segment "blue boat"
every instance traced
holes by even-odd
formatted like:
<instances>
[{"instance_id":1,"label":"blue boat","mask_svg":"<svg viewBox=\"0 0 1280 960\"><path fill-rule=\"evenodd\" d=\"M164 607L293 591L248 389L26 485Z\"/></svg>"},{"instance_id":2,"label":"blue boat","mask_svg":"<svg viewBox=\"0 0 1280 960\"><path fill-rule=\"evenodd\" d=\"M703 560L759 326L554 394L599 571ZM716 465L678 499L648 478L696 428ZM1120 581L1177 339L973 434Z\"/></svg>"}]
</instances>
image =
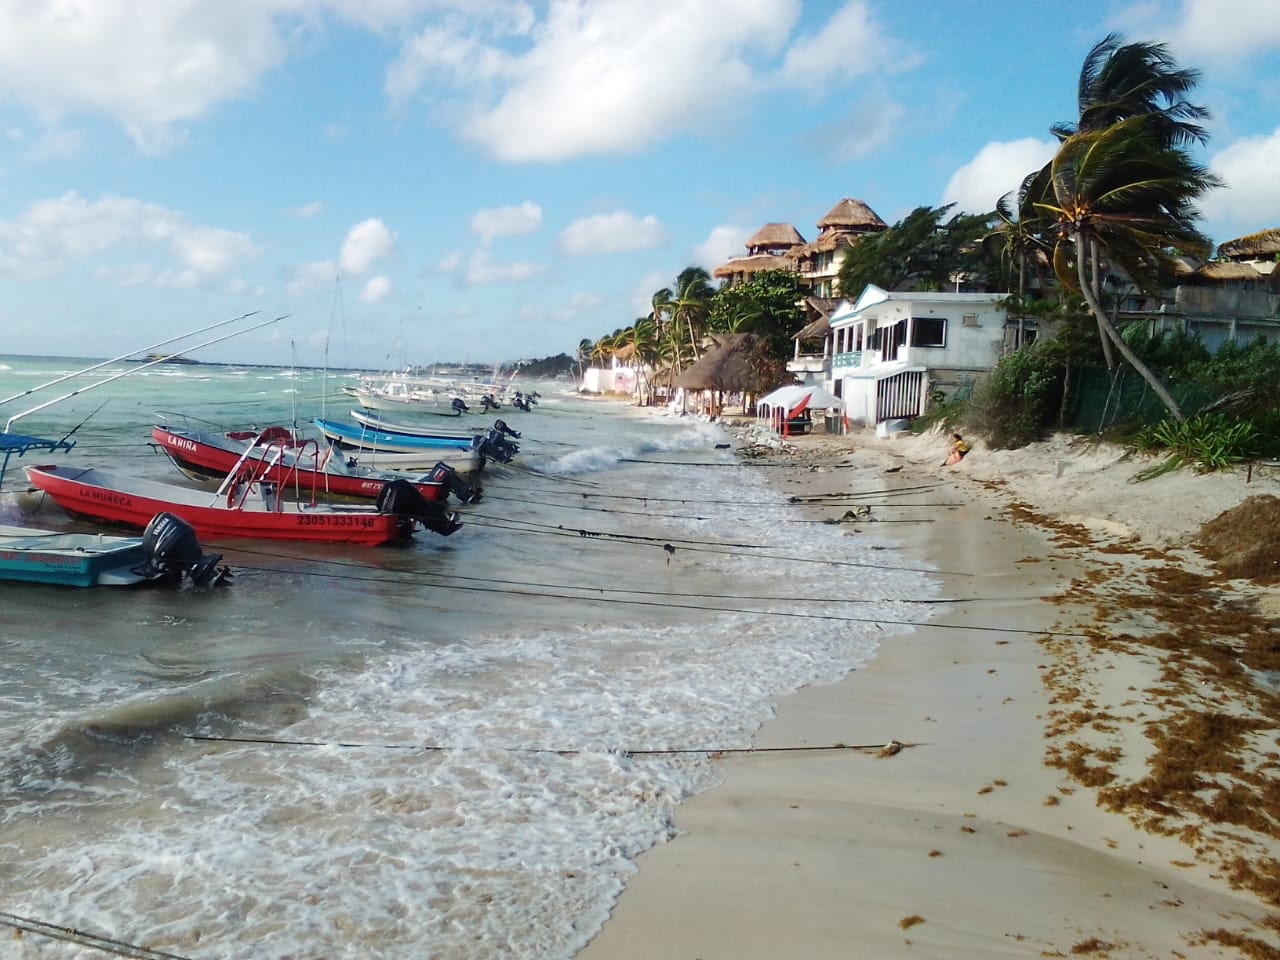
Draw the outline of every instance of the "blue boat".
<instances>
[{"instance_id":1,"label":"blue boat","mask_svg":"<svg viewBox=\"0 0 1280 960\"><path fill-rule=\"evenodd\" d=\"M412 435L381 430L365 425L354 426L316 417L312 422L331 444L335 444L344 449L378 450L385 452L418 452L429 449L469 450L474 447L478 438L468 437L447 437Z\"/></svg>"},{"instance_id":2,"label":"blue boat","mask_svg":"<svg viewBox=\"0 0 1280 960\"><path fill-rule=\"evenodd\" d=\"M500 463L510 463L520 448L508 437L520 435L499 421L484 434L478 434L470 438L440 438L395 433L364 426L352 426L316 417L313 422L331 446L371 467L379 460L386 469L394 463L403 468L431 463L462 454L475 458L478 469L490 460Z\"/></svg>"},{"instance_id":3,"label":"blue boat","mask_svg":"<svg viewBox=\"0 0 1280 960\"><path fill-rule=\"evenodd\" d=\"M0 580L71 587L130 586L146 583L178 583L186 576L199 585L220 583L229 577L226 568L221 566L221 555L203 555L190 526L175 516L163 513L155 515L141 537L53 531L0 525Z\"/></svg>"}]
</instances>

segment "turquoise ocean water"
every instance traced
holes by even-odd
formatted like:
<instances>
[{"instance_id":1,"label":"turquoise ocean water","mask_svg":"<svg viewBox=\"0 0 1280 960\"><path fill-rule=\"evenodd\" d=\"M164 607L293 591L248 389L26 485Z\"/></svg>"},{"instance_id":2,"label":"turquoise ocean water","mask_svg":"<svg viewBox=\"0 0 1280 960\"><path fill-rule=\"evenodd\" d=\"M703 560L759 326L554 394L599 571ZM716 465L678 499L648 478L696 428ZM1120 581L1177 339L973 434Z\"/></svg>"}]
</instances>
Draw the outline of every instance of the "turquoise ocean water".
<instances>
[{"instance_id":1,"label":"turquoise ocean water","mask_svg":"<svg viewBox=\"0 0 1280 960\"><path fill-rule=\"evenodd\" d=\"M517 464L483 473L484 501L459 509L465 526L449 539L421 531L408 546L369 549L251 542L201 543L232 566L235 582L219 589L73 590L0 583L0 911L190 958L571 958L602 925L643 850L672 836L671 815L679 801L717 781L706 751L747 746L779 693L838 678L866 661L897 624L927 616L918 602L936 589L869 534L810 522L769 483L769 470L736 463L720 425L574 395L571 383L523 384L543 396L529 414L505 406L499 414L524 435ZM0 523L91 530L27 491L21 464L46 459L186 482L149 441L160 411L193 416L230 428L347 417L337 375L277 368L163 364L76 395L14 423L14 431L56 438L74 429L74 451L12 461L0 499ZM92 361L0 356L0 398L21 392ZM10 938L0 926L0 956L26 958L100 958L99 949L33 934ZM1 406L0 420L128 368L122 363Z\"/></svg>"}]
</instances>

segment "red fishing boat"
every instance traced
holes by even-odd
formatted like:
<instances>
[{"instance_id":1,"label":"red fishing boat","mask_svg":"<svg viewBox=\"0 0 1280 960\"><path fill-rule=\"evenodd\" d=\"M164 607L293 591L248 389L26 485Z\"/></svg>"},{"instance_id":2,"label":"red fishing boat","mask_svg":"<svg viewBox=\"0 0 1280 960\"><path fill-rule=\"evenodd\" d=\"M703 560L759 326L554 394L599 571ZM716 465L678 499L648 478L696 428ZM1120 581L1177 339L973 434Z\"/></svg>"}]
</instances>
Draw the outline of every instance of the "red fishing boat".
<instances>
[{"instance_id":1,"label":"red fishing boat","mask_svg":"<svg viewBox=\"0 0 1280 960\"><path fill-rule=\"evenodd\" d=\"M202 540L241 538L375 545L407 540L418 525L448 537L462 525L455 515L437 502L428 502L405 480L386 483L375 504L338 505L284 500L279 484L261 478L260 466L247 462L247 457L214 493L90 468L46 465L25 467L31 486L46 493L68 513L102 523L143 529L154 515L163 511L185 520Z\"/></svg>"},{"instance_id":2,"label":"red fishing boat","mask_svg":"<svg viewBox=\"0 0 1280 960\"><path fill-rule=\"evenodd\" d=\"M329 447L321 450L315 440L296 441L289 429L275 426L259 432L219 433L201 429L163 424L152 427L152 437L174 464L189 478L201 480L223 479L233 472L246 456L251 464L260 469L264 481L279 484L286 493L309 492L314 489L333 496L376 499L390 480L406 479L427 502L444 502L451 494L463 503L475 503L481 498L480 486L464 481L455 468L441 459L429 472L408 475L373 469L350 463L342 452Z\"/></svg>"}]
</instances>

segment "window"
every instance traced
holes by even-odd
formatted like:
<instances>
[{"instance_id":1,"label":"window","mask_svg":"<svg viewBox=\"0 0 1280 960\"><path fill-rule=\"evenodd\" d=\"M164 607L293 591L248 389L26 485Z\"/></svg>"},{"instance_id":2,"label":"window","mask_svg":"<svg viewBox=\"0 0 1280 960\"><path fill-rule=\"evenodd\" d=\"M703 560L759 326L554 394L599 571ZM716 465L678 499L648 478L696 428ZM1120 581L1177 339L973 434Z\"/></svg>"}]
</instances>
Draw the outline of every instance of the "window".
<instances>
[{"instance_id":1,"label":"window","mask_svg":"<svg viewBox=\"0 0 1280 960\"><path fill-rule=\"evenodd\" d=\"M913 317L911 321L911 338L910 347L946 347L946 319L934 318Z\"/></svg>"}]
</instances>

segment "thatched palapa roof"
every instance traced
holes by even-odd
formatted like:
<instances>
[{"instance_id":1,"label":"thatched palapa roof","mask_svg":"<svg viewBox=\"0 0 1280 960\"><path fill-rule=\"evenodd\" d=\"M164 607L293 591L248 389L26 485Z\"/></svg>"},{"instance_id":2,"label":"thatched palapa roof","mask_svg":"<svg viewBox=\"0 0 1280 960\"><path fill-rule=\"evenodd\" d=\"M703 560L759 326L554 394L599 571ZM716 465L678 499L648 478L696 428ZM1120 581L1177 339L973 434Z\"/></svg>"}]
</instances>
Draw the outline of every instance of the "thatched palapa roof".
<instances>
[{"instance_id":1,"label":"thatched palapa roof","mask_svg":"<svg viewBox=\"0 0 1280 960\"><path fill-rule=\"evenodd\" d=\"M817 223L820 230L819 236L811 242L790 252L793 257L798 258L818 253L830 252L838 247L852 245L858 237L871 233L877 233L887 229L887 224L863 201L844 198Z\"/></svg>"},{"instance_id":2,"label":"thatched palapa roof","mask_svg":"<svg viewBox=\"0 0 1280 960\"><path fill-rule=\"evenodd\" d=\"M1280 227L1244 236L1221 244L1218 249L1219 256L1235 260L1242 259L1273 257L1280 253Z\"/></svg>"},{"instance_id":3,"label":"thatched palapa roof","mask_svg":"<svg viewBox=\"0 0 1280 960\"><path fill-rule=\"evenodd\" d=\"M776 252L789 250L794 247L806 243L803 237L792 225L785 223L767 223L746 242L747 251L753 255L763 252Z\"/></svg>"},{"instance_id":4,"label":"thatched palapa roof","mask_svg":"<svg viewBox=\"0 0 1280 960\"><path fill-rule=\"evenodd\" d=\"M789 257L778 255L760 254L752 256L734 258L715 268L712 272L713 277L724 279L739 274L749 274L768 269L778 269L789 270L793 269L793 263Z\"/></svg>"},{"instance_id":5,"label":"thatched palapa roof","mask_svg":"<svg viewBox=\"0 0 1280 960\"><path fill-rule=\"evenodd\" d=\"M817 226L824 231L829 227L868 230L885 230L888 226L864 201L848 198L844 198L821 219L817 222Z\"/></svg>"},{"instance_id":6,"label":"thatched palapa roof","mask_svg":"<svg viewBox=\"0 0 1280 960\"><path fill-rule=\"evenodd\" d=\"M733 392L750 390L754 373L748 360L748 355L756 340L753 334L712 334L713 346L702 357L674 380L676 386L691 390L713 390Z\"/></svg>"},{"instance_id":7,"label":"thatched palapa roof","mask_svg":"<svg viewBox=\"0 0 1280 960\"><path fill-rule=\"evenodd\" d=\"M1249 281L1262 279L1262 274L1252 266L1246 263L1224 262L1208 262L1195 271L1193 276L1202 279L1221 282L1226 281Z\"/></svg>"},{"instance_id":8,"label":"thatched palapa roof","mask_svg":"<svg viewBox=\"0 0 1280 960\"><path fill-rule=\"evenodd\" d=\"M805 297L804 302L804 313L812 321L794 335L793 340L807 340L825 338L831 331L829 319L844 301L843 298L819 297Z\"/></svg>"},{"instance_id":9,"label":"thatched palapa roof","mask_svg":"<svg viewBox=\"0 0 1280 960\"><path fill-rule=\"evenodd\" d=\"M827 316L821 316L813 321L796 333L793 339L798 340L808 340L824 338L831 332L831 326Z\"/></svg>"}]
</instances>

